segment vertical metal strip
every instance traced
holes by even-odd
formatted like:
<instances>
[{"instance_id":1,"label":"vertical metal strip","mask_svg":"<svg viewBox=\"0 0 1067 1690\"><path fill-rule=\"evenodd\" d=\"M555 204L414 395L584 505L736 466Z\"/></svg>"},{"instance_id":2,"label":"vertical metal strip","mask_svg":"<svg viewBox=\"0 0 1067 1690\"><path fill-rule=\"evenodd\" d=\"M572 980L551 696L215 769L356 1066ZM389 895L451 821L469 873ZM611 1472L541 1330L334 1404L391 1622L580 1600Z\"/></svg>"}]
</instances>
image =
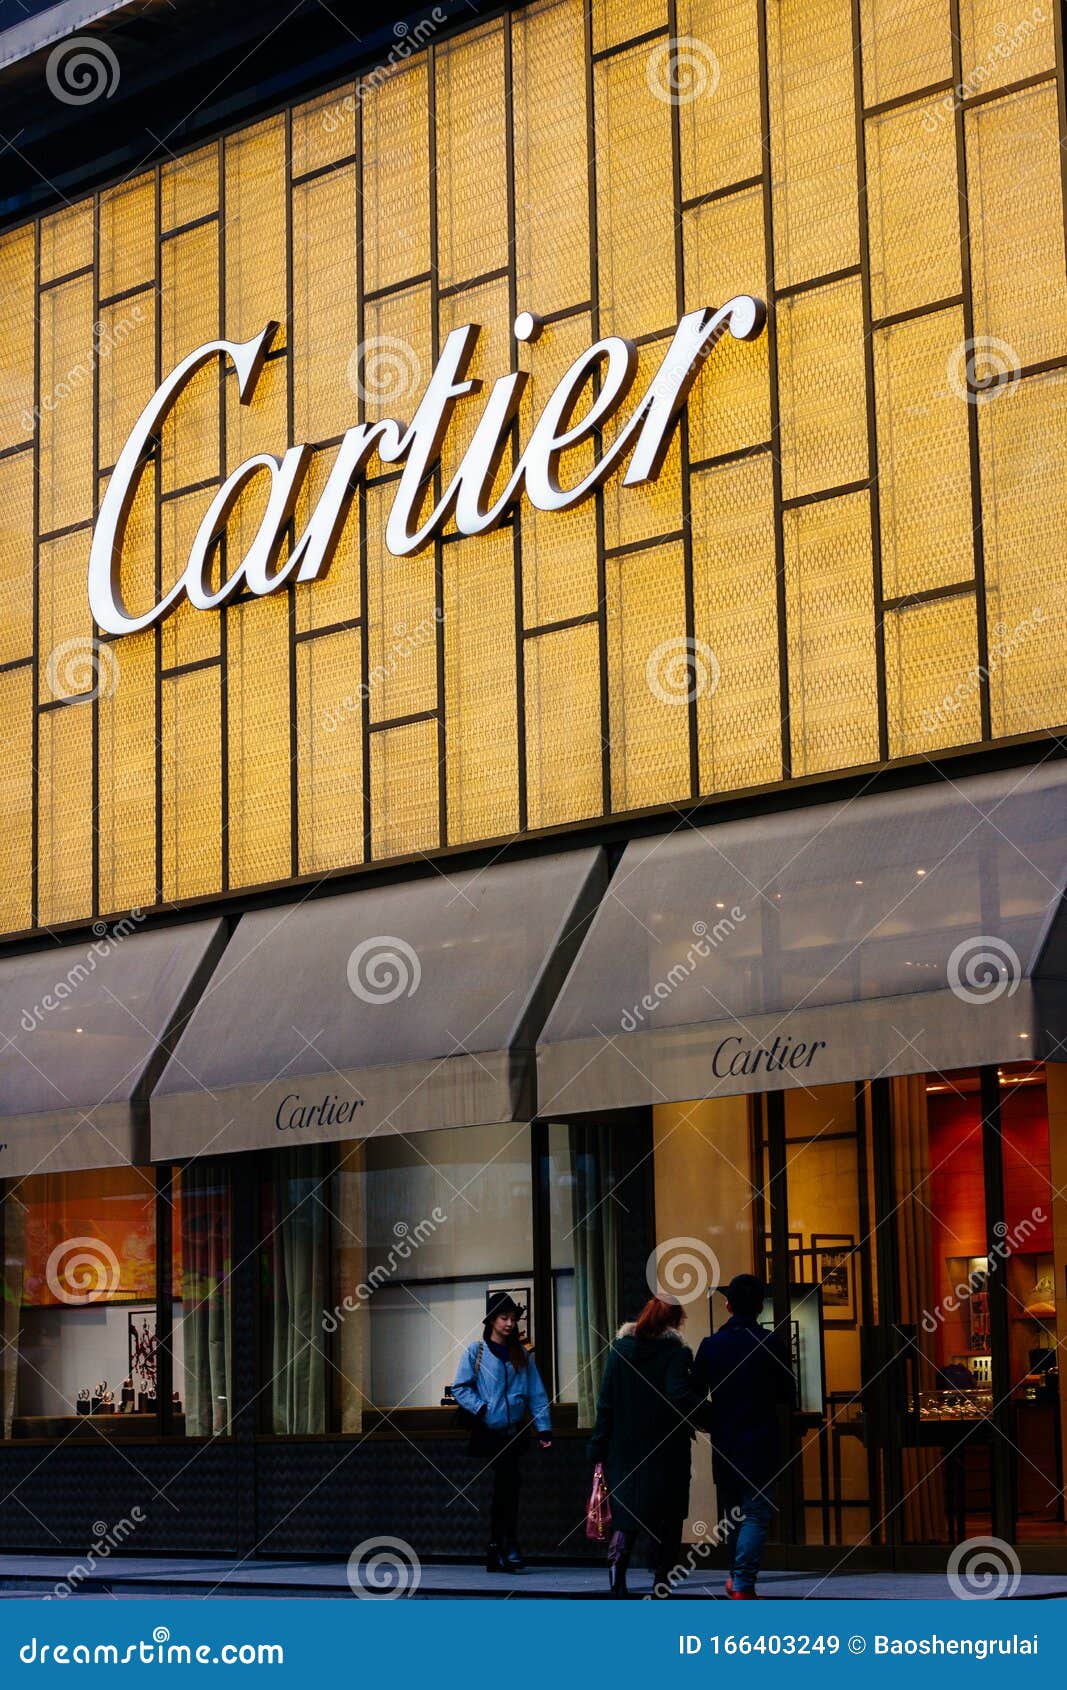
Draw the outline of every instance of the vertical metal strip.
<instances>
[{"instance_id":1,"label":"vertical metal strip","mask_svg":"<svg viewBox=\"0 0 1067 1690\"><path fill-rule=\"evenodd\" d=\"M555 1347L553 1293L553 1281L551 1269L551 1167L549 1147L549 1123L538 1119L530 1124L530 1142L532 1186L532 1234L533 1256L534 1333L537 1365L550 1401L555 1395Z\"/></svg>"},{"instance_id":2,"label":"vertical metal strip","mask_svg":"<svg viewBox=\"0 0 1067 1690\"><path fill-rule=\"evenodd\" d=\"M155 1202L156 1290L156 1346L157 1362L156 1385L156 1433L163 1438L171 1437L175 1429L173 1409L174 1370L173 1359L173 1201L172 1196L173 1170L170 1164L156 1166L154 1193Z\"/></svg>"},{"instance_id":3,"label":"vertical metal strip","mask_svg":"<svg viewBox=\"0 0 1067 1690\"><path fill-rule=\"evenodd\" d=\"M878 736L878 756L883 762L888 756L888 721L884 626L882 554L874 346L870 264L862 44L861 0L851 0L853 56L853 75L858 228L863 326L868 474L870 478L869 509L872 556Z\"/></svg>"},{"instance_id":4,"label":"vertical metal strip","mask_svg":"<svg viewBox=\"0 0 1067 1690\"><path fill-rule=\"evenodd\" d=\"M296 586L291 578L286 586L288 641L289 717L290 874L295 877L301 873L299 833L299 773L298 690L296 628ZM293 342L294 300L292 123L293 107L287 106L285 116L285 214L286 290L286 335L285 350L286 368L287 446L293 446L295 435L295 364ZM292 518L289 525L289 546L295 544L295 527ZM311 663L310 650L306 660Z\"/></svg>"},{"instance_id":5,"label":"vertical metal strip","mask_svg":"<svg viewBox=\"0 0 1067 1690\"><path fill-rule=\"evenodd\" d=\"M363 861L370 862L373 855L371 792L371 756L369 678L369 617L368 516L365 484L357 488L358 558L360 601L360 661L361 665L360 722L362 769L362 815ZM365 347L366 319L364 241L364 209L365 135L362 117L363 103L360 95L361 83L357 81L355 105L356 193L356 239L357 347ZM362 425L366 420L366 399L363 383L357 382L357 422Z\"/></svg>"},{"instance_id":6,"label":"vertical metal strip","mask_svg":"<svg viewBox=\"0 0 1067 1690\"><path fill-rule=\"evenodd\" d=\"M600 671L602 814L609 815L612 810L612 757L607 625L607 572L603 490L598 488L594 495L595 535L597 558L598 655ZM585 5L583 13L586 86L586 129L589 253L589 277L590 317L593 343L600 339L600 311L595 110L595 72L591 6ZM595 455L599 455L603 432L597 428L592 434Z\"/></svg>"},{"instance_id":7,"label":"vertical metal strip","mask_svg":"<svg viewBox=\"0 0 1067 1690\"><path fill-rule=\"evenodd\" d=\"M439 533L434 539L435 609L437 624L435 635L437 709L438 787L438 848L448 845L447 736L445 685L444 600L444 547ZM428 50L427 83L428 116L430 255L431 361L435 368L440 355L440 299L437 194L437 113L436 91L437 47L431 41ZM432 477L432 498L440 501L442 489L442 471L438 460Z\"/></svg>"},{"instance_id":8,"label":"vertical metal strip","mask_svg":"<svg viewBox=\"0 0 1067 1690\"><path fill-rule=\"evenodd\" d=\"M874 1203L874 1229L878 1292L878 1319L865 1360L864 1410L872 1429L872 1442L882 1453L881 1495L883 1504L879 1523L885 1542L896 1546L903 1534L901 1510L904 1495L901 1438L904 1409L902 1374L902 1343L898 1331L899 1309L899 1274L892 1110L890 1081L885 1077L870 1081L869 1092Z\"/></svg>"},{"instance_id":9,"label":"vertical metal strip","mask_svg":"<svg viewBox=\"0 0 1067 1690\"><path fill-rule=\"evenodd\" d=\"M987 742L991 736L991 716L988 662L988 638L981 480L978 404L969 402L967 419L971 486L971 511L976 592L976 617L981 739ZM954 123L957 171L958 202L960 209L960 248L965 346L973 353L975 335L971 260L969 195L966 156L966 113L958 95L954 100ZM963 81L960 0L950 0L950 18L953 88L958 91Z\"/></svg>"},{"instance_id":10,"label":"vertical metal strip","mask_svg":"<svg viewBox=\"0 0 1067 1690\"><path fill-rule=\"evenodd\" d=\"M786 782L792 778L788 633L781 449L780 409L775 292L775 264L767 0L758 0L759 65L762 156L762 185L768 315L766 331L768 349L771 451L777 610L781 755L781 779Z\"/></svg>"},{"instance_id":11,"label":"vertical metal strip","mask_svg":"<svg viewBox=\"0 0 1067 1690\"><path fill-rule=\"evenodd\" d=\"M680 457L685 617L685 632L689 678L687 707L689 746L690 797L695 800L700 792L699 700L697 679L695 589L690 472L689 418L687 406L677 421ZM673 205L675 236L675 276L676 316L680 321L685 312L685 232L681 145L681 106L677 99L669 103L671 130ZM674 51L678 40L677 0L668 0L668 34Z\"/></svg>"},{"instance_id":12,"label":"vertical metal strip","mask_svg":"<svg viewBox=\"0 0 1067 1690\"><path fill-rule=\"evenodd\" d=\"M516 716L517 830L524 833L528 825L527 767L525 709L524 589L521 524L516 510L511 521L513 566ZM513 14L508 10L504 15L505 149L506 157L509 318L513 326L519 307L517 297L517 244L515 128L513 47ZM519 421L517 415L510 430L512 463L517 463L520 450ZM511 335L510 369L513 374L519 367L517 343Z\"/></svg>"},{"instance_id":13,"label":"vertical metal strip","mask_svg":"<svg viewBox=\"0 0 1067 1690\"><path fill-rule=\"evenodd\" d=\"M155 762L153 787L155 796L155 887L157 904L163 905L164 897L163 814L164 810L163 773L163 630L161 621L156 623L153 633L154 666ZM155 278L154 350L154 378L157 389L161 381L163 307L162 246L162 163L158 162L154 172ZM154 449L154 569L157 604L162 596L162 484L163 454L161 438Z\"/></svg>"},{"instance_id":14,"label":"vertical metal strip","mask_svg":"<svg viewBox=\"0 0 1067 1690\"><path fill-rule=\"evenodd\" d=\"M98 468L100 460L99 410L100 406L100 372L97 343L100 302L101 195L96 191L93 195L93 234L91 340L90 356L92 369L91 492L93 527L96 522L99 498ZM91 878L90 905L93 918L100 914L100 839L99 835L100 781L100 688L95 684L90 698L91 814ZM96 649L98 636L95 621L90 621L90 637ZM98 670L101 653L94 648L94 669Z\"/></svg>"},{"instance_id":15,"label":"vertical metal strip","mask_svg":"<svg viewBox=\"0 0 1067 1690\"><path fill-rule=\"evenodd\" d=\"M40 493L41 466L40 451L41 375L41 221L38 217L34 226L34 395L33 454L33 562L32 635L33 658L29 706L31 733L31 927L39 927L40 796L40 718L38 709L40 666Z\"/></svg>"},{"instance_id":16,"label":"vertical metal strip","mask_svg":"<svg viewBox=\"0 0 1067 1690\"><path fill-rule=\"evenodd\" d=\"M220 853L221 891L228 891L230 886L230 836L229 731L229 638L231 617L240 614L239 609L226 606L221 608L220 641L220 736L221 748L220 793L221 832ZM218 186L217 255L219 303L219 335L224 338L227 329L226 242L227 213L226 178L226 137L218 141ZM224 362L220 360L219 379L219 461L220 479L226 479L228 460L227 419L227 374ZM221 540L220 561L222 579L227 576L229 562L227 541L225 531Z\"/></svg>"}]
</instances>

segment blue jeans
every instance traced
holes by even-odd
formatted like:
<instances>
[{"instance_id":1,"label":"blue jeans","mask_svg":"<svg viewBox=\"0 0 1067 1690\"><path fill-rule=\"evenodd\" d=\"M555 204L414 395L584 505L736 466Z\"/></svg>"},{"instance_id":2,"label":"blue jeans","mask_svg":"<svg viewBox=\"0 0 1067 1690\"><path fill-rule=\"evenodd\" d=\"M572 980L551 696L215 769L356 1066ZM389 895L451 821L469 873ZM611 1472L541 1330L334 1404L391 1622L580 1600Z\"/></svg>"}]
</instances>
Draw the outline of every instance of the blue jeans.
<instances>
[{"instance_id":1,"label":"blue jeans","mask_svg":"<svg viewBox=\"0 0 1067 1690\"><path fill-rule=\"evenodd\" d=\"M773 1507L769 1486L763 1490L738 1480L731 1484L718 1486L720 1517L728 1522L725 1540L735 1589L742 1591L754 1591Z\"/></svg>"}]
</instances>

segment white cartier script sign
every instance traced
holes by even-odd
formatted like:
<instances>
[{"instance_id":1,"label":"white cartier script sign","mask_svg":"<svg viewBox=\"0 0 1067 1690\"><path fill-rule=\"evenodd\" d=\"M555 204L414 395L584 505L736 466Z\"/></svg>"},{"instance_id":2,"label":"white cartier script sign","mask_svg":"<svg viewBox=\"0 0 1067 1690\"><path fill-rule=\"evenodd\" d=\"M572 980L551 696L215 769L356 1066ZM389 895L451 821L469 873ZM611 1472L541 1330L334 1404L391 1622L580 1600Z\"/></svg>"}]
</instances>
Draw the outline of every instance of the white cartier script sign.
<instances>
[{"instance_id":1,"label":"white cartier script sign","mask_svg":"<svg viewBox=\"0 0 1067 1690\"><path fill-rule=\"evenodd\" d=\"M192 352L163 380L131 431L112 473L93 534L88 571L88 598L95 621L107 634L124 635L145 628L169 614L184 598L201 610L215 609L241 590L264 596L290 581L309 582L326 574L357 485L375 454L383 465L403 464L385 529L386 548L398 558L420 551L454 518L457 532L472 536L497 526L524 495L536 509L561 512L589 497L630 453L624 485L652 482L661 470L674 423L705 360L724 333L745 341L760 335L767 315L762 301L740 294L718 309L704 308L683 316L652 381L623 426L581 480L565 486L560 463L566 451L595 435L626 399L637 373L636 344L615 336L601 339L572 364L548 398L503 488L493 495L528 375L512 371L494 382L460 465L436 501L432 499L433 477L454 408L481 386L466 374L481 329L473 323L450 333L409 426L392 419L361 423L344 433L323 491L291 548L283 557L287 531L313 454L310 444L293 445L280 457L257 453L238 466L216 490L199 525L183 572L151 609L132 615L122 599L121 570L123 536L144 467L157 447L163 422L193 374L217 356L233 362L241 403L249 404L278 324L272 322L249 341L211 340ZM232 506L253 477L270 478L264 515L247 550L220 586L212 586L211 567ZM524 311L513 324L516 340L534 341L540 330L539 319Z\"/></svg>"}]
</instances>

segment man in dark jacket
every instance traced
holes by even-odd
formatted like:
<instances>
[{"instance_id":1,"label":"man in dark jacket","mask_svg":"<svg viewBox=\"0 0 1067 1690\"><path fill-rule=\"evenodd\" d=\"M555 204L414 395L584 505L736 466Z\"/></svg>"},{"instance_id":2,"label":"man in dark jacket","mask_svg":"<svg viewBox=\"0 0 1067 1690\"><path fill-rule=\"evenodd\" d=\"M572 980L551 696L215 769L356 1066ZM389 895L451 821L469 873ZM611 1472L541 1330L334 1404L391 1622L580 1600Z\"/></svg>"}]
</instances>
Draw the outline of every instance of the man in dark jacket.
<instances>
[{"instance_id":1,"label":"man in dark jacket","mask_svg":"<svg viewBox=\"0 0 1067 1690\"><path fill-rule=\"evenodd\" d=\"M783 1420L795 1404L795 1385L787 1353L775 1336L757 1324L765 1299L764 1286L752 1274L736 1275L724 1290L730 1318L719 1331L701 1342L695 1360L693 1383L700 1392L712 1395L709 1425L720 1517L728 1522L726 1540L731 1566L726 1593L734 1599L754 1599L756 1582L773 1505L774 1483L784 1460Z\"/></svg>"}]
</instances>

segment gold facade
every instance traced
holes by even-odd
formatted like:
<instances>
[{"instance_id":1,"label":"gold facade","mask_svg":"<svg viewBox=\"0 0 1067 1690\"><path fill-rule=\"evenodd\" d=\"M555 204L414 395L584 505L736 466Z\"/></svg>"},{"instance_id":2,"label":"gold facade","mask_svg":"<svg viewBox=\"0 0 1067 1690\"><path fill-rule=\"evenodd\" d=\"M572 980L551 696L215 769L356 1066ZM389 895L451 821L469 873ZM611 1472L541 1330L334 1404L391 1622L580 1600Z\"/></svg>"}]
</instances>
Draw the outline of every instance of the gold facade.
<instances>
[{"instance_id":1,"label":"gold facade","mask_svg":"<svg viewBox=\"0 0 1067 1690\"><path fill-rule=\"evenodd\" d=\"M1067 289L1064 270L1062 60L1052 5L1023 8L1008 32L986 0L643 0L637 9L602 0L543 0L422 51L0 238L0 698L6 754L0 780L0 932L53 925L646 809L1060 727L1067 718ZM721 343L703 371L657 482L625 489L618 475L588 504L557 516L520 508L517 524L472 540L447 534L417 558L391 557L381 537L393 487L385 475L358 492L328 578L214 613L183 608L157 628L112 642L95 641L84 586L90 533L105 481L133 420L172 365L207 338L254 336L272 316L283 325L250 406L238 405L233 374L204 370L183 395L143 483L125 542L124 590L131 609L146 609L179 571L213 486L245 457L307 439L318 448L299 520L323 484L339 434L362 419L409 415L450 328L480 323L475 374L530 371L519 437L563 371L600 334L631 336L650 375L681 314L738 291L769 299L769 331L754 343ZM240 555L260 517L253 491L231 517L222 565ZM480 411L477 397L458 409L443 457L448 476ZM537 344L516 346L509 324L524 307L550 318Z\"/></svg>"}]
</instances>

